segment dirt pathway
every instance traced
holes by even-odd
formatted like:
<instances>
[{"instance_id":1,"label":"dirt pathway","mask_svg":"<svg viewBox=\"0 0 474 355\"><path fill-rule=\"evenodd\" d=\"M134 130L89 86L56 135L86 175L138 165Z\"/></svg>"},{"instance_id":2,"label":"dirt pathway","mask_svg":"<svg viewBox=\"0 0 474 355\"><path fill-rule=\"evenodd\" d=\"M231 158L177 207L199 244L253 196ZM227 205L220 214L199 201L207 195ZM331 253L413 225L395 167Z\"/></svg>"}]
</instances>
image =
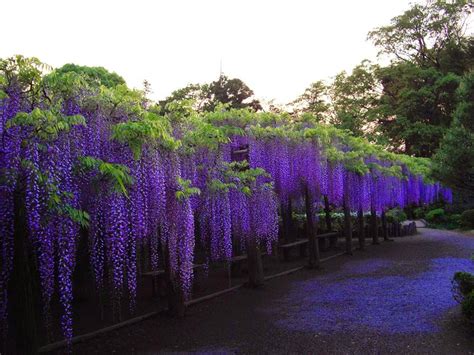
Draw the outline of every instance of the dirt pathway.
<instances>
[{"instance_id":1,"label":"dirt pathway","mask_svg":"<svg viewBox=\"0 0 474 355\"><path fill-rule=\"evenodd\" d=\"M162 352L229 353L275 353L364 354L395 353L474 354L474 333L461 318L459 307L451 296L451 277L457 270L474 271L474 263L468 259L474 251L474 238L457 233L421 228L419 235L397 239L378 246L371 246L364 252L357 251L354 255L336 258L324 264L324 269L319 271L306 270L268 282L262 290L243 289L214 300L191 307L185 319L178 320L160 316L75 346L73 351L78 354L132 353L149 354Z\"/></svg>"}]
</instances>

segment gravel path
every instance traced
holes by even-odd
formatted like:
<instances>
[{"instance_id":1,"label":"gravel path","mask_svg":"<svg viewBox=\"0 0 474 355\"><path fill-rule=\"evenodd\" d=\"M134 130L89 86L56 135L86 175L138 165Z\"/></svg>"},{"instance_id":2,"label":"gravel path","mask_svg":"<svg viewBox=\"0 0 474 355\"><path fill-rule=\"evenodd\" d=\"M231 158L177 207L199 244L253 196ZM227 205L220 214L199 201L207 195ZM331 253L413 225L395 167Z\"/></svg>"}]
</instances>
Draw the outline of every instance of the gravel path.
<instances>
[{"instance_id":1,"label":"gravel path","mask_svg":"<svg viewBox=\"0 0 474 355\"><path fill-rule=\"evenodd\" d=\"M74 346L74 352L78 354L132 353L151 354L160 352L228 353L273 353L366 354L393 353L474 354L474 331L462 320L459 307L451 296L451 277L456 270L474 271L474 264L468 259L474 251L474 238L457 233L421 228L418 235L402 238L376 246L369 246L365 252L358 251L352 256L339 257L324 264L324 269L317 271L306 270L269 281L262 290L242 289L227 295L189 308L187 316L179 320L160 316Z\"/></svg>"}]
</instances>

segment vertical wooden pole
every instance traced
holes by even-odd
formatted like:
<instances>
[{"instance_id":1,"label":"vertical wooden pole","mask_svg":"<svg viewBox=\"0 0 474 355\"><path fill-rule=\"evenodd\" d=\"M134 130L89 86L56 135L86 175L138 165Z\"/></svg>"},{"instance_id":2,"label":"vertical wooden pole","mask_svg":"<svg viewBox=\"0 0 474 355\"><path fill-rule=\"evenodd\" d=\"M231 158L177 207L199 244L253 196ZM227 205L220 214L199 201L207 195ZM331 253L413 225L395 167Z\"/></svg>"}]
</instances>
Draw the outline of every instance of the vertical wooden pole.
<instances>
[{"instance_id":1,"label":"vertical wooden pole","mask_svg":"<svg viewBox=\"0 0 474 355\"><path fill-rule=\"evenodd\" d=\"M344 216L344 230L346 249L346 253L350 255L352 255L352 224L350 210L346 196L345 194L344 196L343 208Z\"/></svg>"},{"instance_id":2,"label":"vertical wooden pole","mask_svg":"<svg viewBox=\"0 0 474 355\"><path fill-rule=\"evenodd\" d=\"M306 186L305 195L305 203L307 223L308 241L309 239L308 247L309 251L308 268L314 269L320 267L320 259L319 246L317 238L317 226L314 220L314 213L313 202L308 188Z\"/></svg>"},{"instance_id":3,"label":"vertical wooden pole","mask_svg":"<svg viewBox=\"0 0 474 355\"><path fill-rule=\"evenodd\" d=\"M16 343L16 352L19 354L36 354L39 346L38 321L38 286L35 280L34 264L32 258L28 238L26 214L23 193L16 191L14 199L14 260L12 278L10 282L12 293L11 291L9 299L11 303L11 315L14 322L13 332Z\"/></svg>"},{"instance_id":4,"label":"vertical wooden pole","mask_svg":"<svg viewBox=\"0 0 474 355\"><path fill-rule=\"evenodd\" d=\"M385 211L382 211L381 218L382 230L383 240L385 241L389 241L388 229L386 216Z\"/></svg>"},{"instance_id":5,"label":"vertical wooden pole","mask_svg":"<svg viewBox=\"0 0 474 355\"><path fill-rule=\"evenodd\" d=\"M263 264L262 261L261 254L258 243L255 238L248 238L246 242L248 269L249 280L248 281L248 286L252 288L257 288L263 286L264 282Z\"/></svg>"},{"instance_id":6,"label":"vertical wooden pole","mask_svg":"<svg viewBox=\"0 0 474 355\"><path fill-rule=\"evenodd\" d=\"M324 201L325 221L327 232L331 232L332 230L332 222L330 212L331 212L330 209L329 201L327 196L324 196Z\"/></svg>"},{"instance_id":7,"label":"vertical wooden pole","mask_svg":"<svg viewBox=\"0 0 474 355\"><path fill-rule=\"evenodd\" d=\"M167 295L168 307L168 313L173 316L179 318L184 317L185 313L185 302L184 295L179 283L178 276L171 270L168 247L166 245L164 256Z\"/></svg>"},{"instance_id":8,"label":"vertical wooden pole","mask_svg":"<svg viewBox=\"0 0 474 355\"><path fill-rule=\"evenodd\" d=\"M257 240L253 237L249 237L246 241L246 247L249 279L248 282L248 286L252 288L257 288L263 286L264 282L263 264L259 244ZM287 206L282 205L282 213L284 233L284 238L287 239L292 237L292 219L291 200L289 200ZM238 161L246 160L250 162L248 148L247 151L237 159L233 154L233 161L239 160Z\"/></svg>"},{"instance_id":9,"label":"vertical wooden pole","mask_svg":"<svg viewBox=\"0 0 474 355\"><path fill-rule=\"evenodd\" d=\"M359 207L357 220L358 224L358 234L359 248L360 250L364 250L365 248L365 236L364 221L364 217L362 208L360 208Z\"/></svg>"},{"instance_id":10,"label":"vertical wooden pole","mask_svg":"<svg viewBox=\"0 0 474 355\"><path fill-rule=\"evenodd\" d=\"M332 223L330 206L329 201L327 196L324 196L324 205L325 217L325 221L327 232L331 232L332 230ZM330 249L335 249L337 246L337 238L330 238L329 245Z\"/></svg>"},{"instance_id":11,"label":"vertical wooden pole","mask_svg":"<svg viewBox=\"0 0 474 355\"><path fill-rule=\"evenodd\" d=\"M282 219L283 234L283 238L285 242L289 242L295 239L297 237L296 236L293 229L292 216L292 206L291 199L289 199L289 200L286 204L282 203L281 205Z\"/></svg>"},{"instance_id":12,"label":"vertical wooden pole","mask_svg":"<svg viewBox=\"0 0 474 355\"><path fill-rule=\"evenodd\" d=\"M371 209L370 222L370 227L372 238L373 244L376 245L381 244L379 243L378 232L378 224L376 212L375 208L372 207Z\"/></svg>"}]
</instances>

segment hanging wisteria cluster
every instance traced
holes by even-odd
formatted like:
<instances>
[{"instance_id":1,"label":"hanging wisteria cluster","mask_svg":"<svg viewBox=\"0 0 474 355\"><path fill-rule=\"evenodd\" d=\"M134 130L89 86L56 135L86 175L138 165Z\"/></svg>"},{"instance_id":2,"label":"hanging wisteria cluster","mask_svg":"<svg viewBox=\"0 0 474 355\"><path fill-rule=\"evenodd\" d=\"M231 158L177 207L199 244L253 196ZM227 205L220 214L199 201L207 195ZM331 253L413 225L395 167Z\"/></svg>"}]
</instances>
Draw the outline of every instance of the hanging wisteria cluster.
<instances>
[{"instance_id":1,"label":"hanging wisteria cluster","mask_svg":"<svg viewBox=\"0 0 474 355\"><path fill-rule=\"evenodd\" d=\"M324 195L335 207L341 207L346 199L352 211L373 209L380 213L388 208L430 203L440 198L451 203L451 191L436 182L428 183L424 176L401 161L384 159L364 152L359 156L348 156L355 148L338 140L321 139L320 134L308 134L308 129L277 125L261 127L258 115L240 111L215 112L198 120L184 117L180 122L156 115L142 95L121 85L111 89L90 87L78 80L56 78L61 85L47 85L38 73L35 84L41 88L33 100L17 69L8 74L9 79L1 89L6 95L0 102L0 319L3 335L6 336L8 297L8 284L13 271L14 247L17 238L26 238L34 251L40 280L45 323L50 323L50 304L56 288L63 309L61 323L65 339L72 339L73 274L79 238L87 238L90 266L97 289L110 288L115 311L119 312L122 300L126 297L133 311L137 292L138 249L147 248L147 267L152 270L162 267L187 299L191 296L195 245L200 242L207 251L207 261L227 260L246 249L248 240L254 239L270 253L278 237L278 208L292 200L302 200L307 190L316 205ZM14 226L26 222L27 235L22 235ZM33 71L41 72L32 64Z\"/></svg>"}]
</instances>

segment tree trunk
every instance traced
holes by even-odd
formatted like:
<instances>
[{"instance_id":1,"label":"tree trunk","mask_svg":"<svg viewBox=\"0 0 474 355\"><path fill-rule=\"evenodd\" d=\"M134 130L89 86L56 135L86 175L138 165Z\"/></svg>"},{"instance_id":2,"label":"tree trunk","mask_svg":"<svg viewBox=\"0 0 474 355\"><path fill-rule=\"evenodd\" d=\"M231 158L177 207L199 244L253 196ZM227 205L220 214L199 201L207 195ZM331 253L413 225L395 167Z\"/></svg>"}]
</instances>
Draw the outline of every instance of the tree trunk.
<instances>
[{"instance_id":1,"label":"tree trunk","mask_svg":"<svg viewBox=\"0 0 474 355\"><path fill-rule=\"evenodd\" d=\"M171 270L169 256L169 252L166 246L164 255L165 267L165 273L167 290L168 312L171 316L180 318L185 316L185 301L183 292L180 286L179 280L177 275Z\"/></svg>"},{"instance_id":2,"label":"tree trunk","mask_svg":"<svg viewBox=\"0 0 474 355\"><path fill-rule=\"evenodd\" d=\"M248 238L246 243L248 268L248 276L249 274L248 286L252 288L257 288L263 286L264 282L263 264L260 250L257 241L253 238Z\"/></svg>"},{"instance_id":3,"label":"tree trunk","mask_svg":"<svg viewBox=\"0 0 474 355\"><path fill-rule=\"evenodd\" d=\"M19 354L36 354L39 346L38 316L38 285L35 277L35 272L33 256L30 252L31 250L28 239L27 224L24 197L23 194L15 191L14 206L14 260L12 276L10 283L10 289L11 315L13 320L14 331L16 343L16 352Z\"/></svg>"},{"instance_id":4,"label":"tree trunk","mask_svg":"<svg viewBox=\"0 0 474 355\"><path fill-rule=\"evenodd\" d=\"M364 219L363 210L361 209L359 209L358 214L358 220L357 218L358 226L358 234L359 248L360 250L364 250L365 248L365 238Z\"/></svg>"},{"instance_id":5,"label":"tree trunk","mask_svg":"<svg viewBox=\"0 0 474 355\"><path fill-rule=\"evenodd\" d=\"M371 210L370 221L370 227L373 243L375 245L381 244L379 243L378 232L378 227L376 211L373 207Z\"/></svg>"},{"instance_id":6,"label":"tree trunk","mask_svg":"<svg viewBox=\"0 0 474 355\"><path fill-rule=\"evenodd\" d=\"M352 255L352 224L350 210L348 202L348 198L346 193L344 193L343 201L344 223L344 231L346 246L346 252L347 254Z\"/></svg>"},{"instance_id":7,"label":"tree trunk","mask_svg":"<svg viewBox=\"0 0 474 355\"><path fill-rule=\"evenodd\" d=\"M332 222L330 212L330 208L329 201L327 196L324 196L324 201L325 221L327 232L333 231L332 230Z\"/></svg>"},{"instance_id":8,"label":"tree trunk","mask_svg":"<svg viewBox=\"0 0 474 355\"><path fill-rule=\"evenodd\" d=\"M313 269L320 267L320 259L319 246L317 238L317 226L314 220L314 214L313 203L308 188L306 188L305 195L305 202L307 223L308 243L309 255L308 264L308 268Z\"/></svg>"},{"instance_id":9,"label":"tree trunk","mask_svg":"<svg viewBox=\"0 0 474 355\"><path fill-rule=\"evenodd\" d=\"M290 198L287 204L282 204L281 206L282 216L283 238L287 243L290 242L296 238L295 233L293 233L292 212L292 207L291 200Z\"/></svg>"},{"instance_id":10,"label":"tree trunk","mask_svg":"<svg viewBox=\"0 0 474 355\"><path fill-rule=\"evenodd\" d=\"M388 234L388 229L386 216L384 210L381 215L382 231L382 233L384 241L388 241L390 240Z\"/></svg>"},{"instance_id":11,"label":"tree trunk","mask_svg":"<svg viewBox=\"0 0 474 355\"><path fill-rule=\"evenodd\" d=\"M167 278L168 302L168 311L171 316L180 318L185 316L185 309L184 296L179 284L177 284L176 280L172 280L171 278Z\"/></svg>"},{"instance_id":12,"label":"tree trunk","mask_svg":"<svg viewBox=\"0 0 474 355\"><path fill-rule=\"evenodd\" d=\"M327 232L333 231L332 230L332 220L331 218L329 201L327 196L324 196L324 201L325 221ZM330 239L329 243L329 247L334 250L337 246L337 238L328 238Z\"/></svg>"}]
</instances>

